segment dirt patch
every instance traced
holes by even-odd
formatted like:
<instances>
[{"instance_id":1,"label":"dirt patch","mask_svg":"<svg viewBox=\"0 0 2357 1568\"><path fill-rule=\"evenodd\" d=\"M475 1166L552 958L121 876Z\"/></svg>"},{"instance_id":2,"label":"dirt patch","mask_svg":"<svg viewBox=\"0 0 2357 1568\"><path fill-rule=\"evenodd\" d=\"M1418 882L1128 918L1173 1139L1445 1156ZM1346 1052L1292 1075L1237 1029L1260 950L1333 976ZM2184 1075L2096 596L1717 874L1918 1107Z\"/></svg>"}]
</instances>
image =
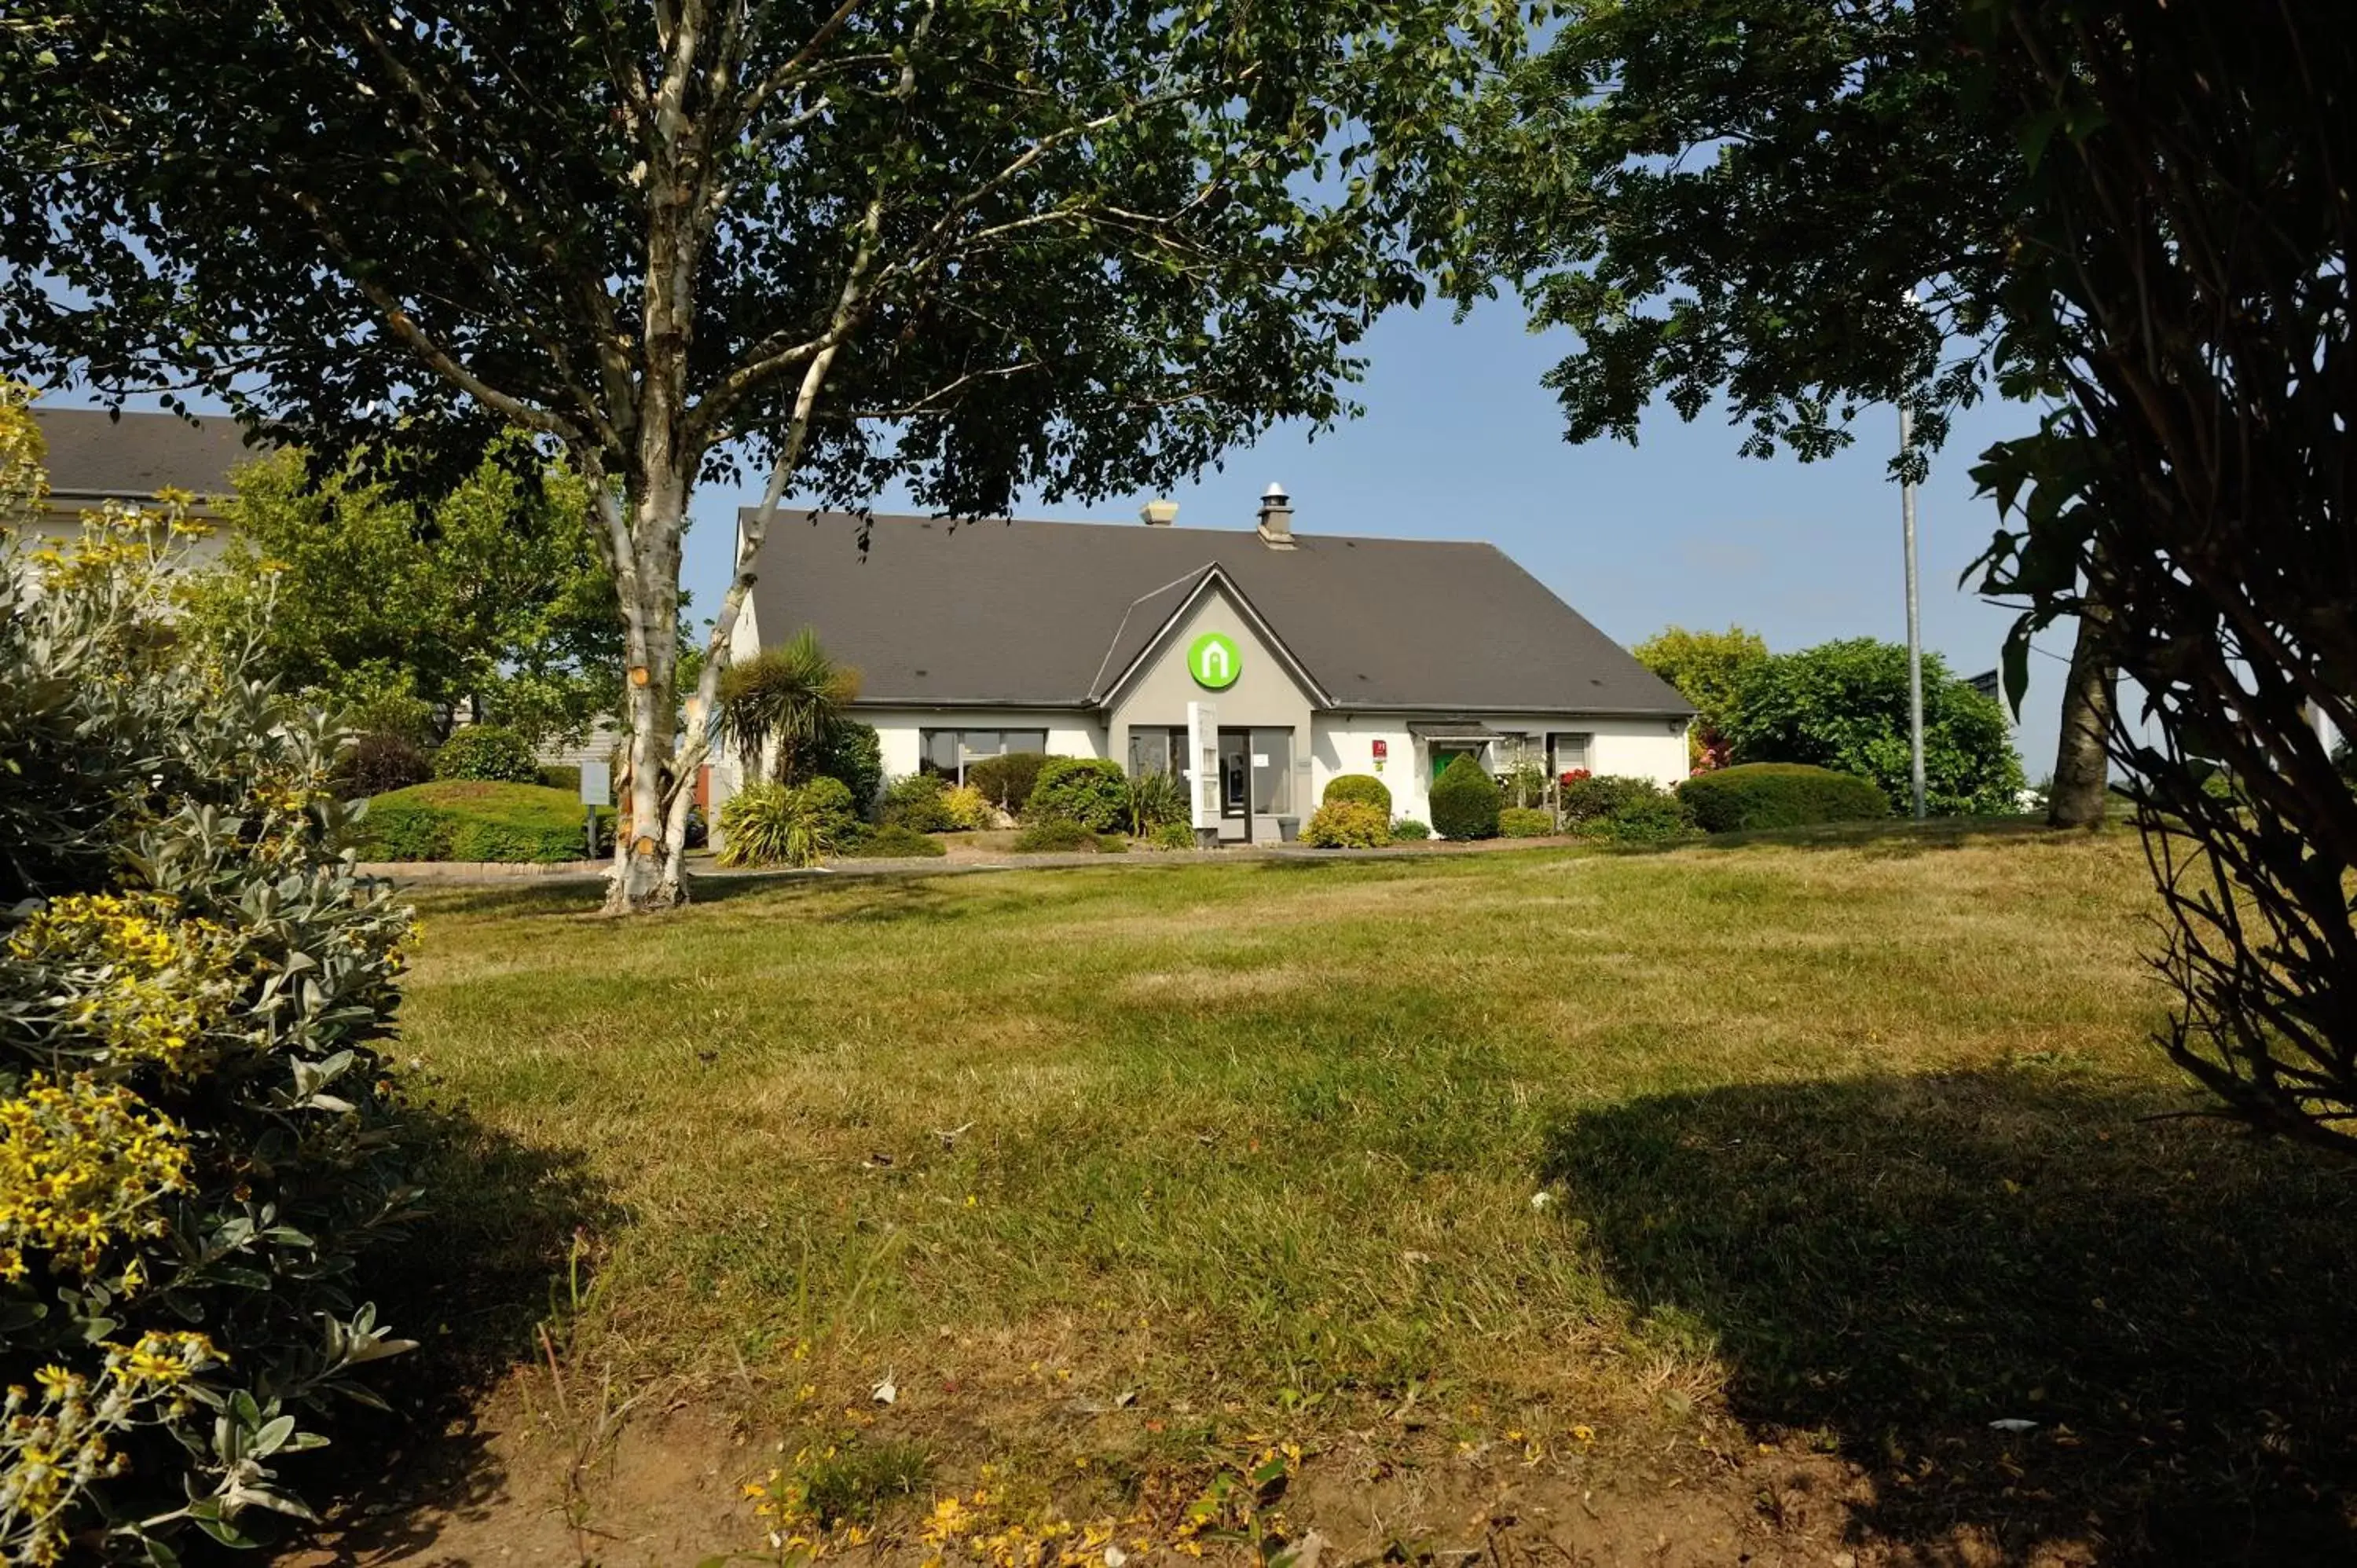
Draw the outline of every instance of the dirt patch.
<instances>
[{"instance_id":1,"label":"dirt patch","mask_svg":"<svg viewBox=\"0 0 2357 1568\"><path fill-rule=\"evenodd\" d=\"M1859 1527L1875 1504L1873 1483L1857 1468L1828 1456L1766 1448L1731 1455L1703 1446L1613 1457L1553 1455L1534 1461L1511 1444L1408 1447L1374 1435L1310 1453L1266 1517L1303 1568L1401 1563L1578 1568L2078 1568L2100 1560L2092 1546L2047 1541L2023 1556L1969 1529L1935 1543L1879 1541ZM518 1568L533 1563L624 1568L678 1568L736 1553L741 1562L770 1560L745 1485L786 1462L783 1444L686 1397L615 1402L611 1391L573 1387L561 1406L545 1374L518 1370L475 1412L420 1448L376 1491L331 1509L323 1532L274 1560L279 1568L367 1568L401 1563L430 1568ZM931 1485L888 1510L858 1541L835 1541L826 1556L852 1563L916 1563L942 1551L922 1535L936 1497L963 1497L993 1475L970 1455L934 1454ZM1074 1518L1103 1505L1109 1483L1167 1498L1188 1494L1201 1478L1142 1473L1123 1459L1118 1434L1098 1432L1114 1442L1105 1470L1072 1482ZM1199 1555L1161 1543L1123 1556L1136 1564L1196 1561ZM1201 1541L1201 1561L1252 1562L1245 1545ZM983 1434L964 1420L937 1432L960 1449ZM992 1556L952 1546L947 1562L988 1563Z\"/></svg>"}]
</instances>

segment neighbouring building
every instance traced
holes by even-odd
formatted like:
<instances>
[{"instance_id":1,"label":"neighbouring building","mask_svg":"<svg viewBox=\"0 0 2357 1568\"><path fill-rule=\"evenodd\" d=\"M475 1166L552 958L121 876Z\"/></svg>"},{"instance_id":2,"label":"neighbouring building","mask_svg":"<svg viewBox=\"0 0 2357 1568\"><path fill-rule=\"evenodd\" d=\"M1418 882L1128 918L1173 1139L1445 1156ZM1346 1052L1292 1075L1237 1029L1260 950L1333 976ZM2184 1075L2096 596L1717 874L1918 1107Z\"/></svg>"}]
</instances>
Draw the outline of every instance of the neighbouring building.
<instances>
[{"instance_id":1,"label":"neighbouring building","mask_svg":"<svg viewBox=\"0 0 2357 1568\"><path fill-rule=\"evenodd\" d=\"M1147 506L1144 526L874 516L864 554L858 518L839 513L780 515L763 543L731 653L741 659L811 627L833 657L862 672L856 716L878 730L888 776L929 771L957 779L974 758L1017 750L1115 758L1133 773L1162 769L1187 778L1222 841L1270 842L1290 835L1338 774L1377 774L1391 787L1396 815L1429 821L1428 783L1455 756L1469 755L1493 772L1527 759L1556 775L1576 768L1674 782L1685 777L1691 704L1493 545L1294 532L1290 499L1272 485L1254 529L1179 528L1168 502Z\"/></svg>"},{"instance_id":2,"label":"neighbouring building","mask_svg":"<svg viewBox=\"0 0 2357 1568\"><path fill-rule=\"evenodd\" d=\"M218 523L220 502L231 493L231 473L261 453L245 443L242 427L227 415L208 416L193 424L168 413L125 412L114 416L102 410L36 406L31 411L47 446L46 467L50 489L47 506L33 526L37 532L59 542L80 536L82 514L113 501L151 508L164 489L186 491L197 498L188 513L192 520ZM190 545L189 564L205 564L219 553L225 537L218 531Z\"/></svg>"}]
</instances>

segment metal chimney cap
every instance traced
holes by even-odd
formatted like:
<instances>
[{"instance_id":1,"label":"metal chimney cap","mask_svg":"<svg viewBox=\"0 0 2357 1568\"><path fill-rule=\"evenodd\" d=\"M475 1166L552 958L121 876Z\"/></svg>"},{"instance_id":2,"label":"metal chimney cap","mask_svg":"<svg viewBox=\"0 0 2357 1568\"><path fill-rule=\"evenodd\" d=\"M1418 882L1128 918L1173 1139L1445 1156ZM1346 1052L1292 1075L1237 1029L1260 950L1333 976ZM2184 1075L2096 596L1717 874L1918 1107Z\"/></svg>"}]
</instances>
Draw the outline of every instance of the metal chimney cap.
<instances>
[{"instance_id":1,"label":"metal chimney cap","mask_svg":"<svg viewBox=\"0 0 2357 1568\"><path fill-rule=\"evenodd\" d=\"M1284 486L1278 482L1272 481L1264 493L1264 499L1273 499L1280 501L1287 499L1287 493Z\"/></svg>"}]
</instances>

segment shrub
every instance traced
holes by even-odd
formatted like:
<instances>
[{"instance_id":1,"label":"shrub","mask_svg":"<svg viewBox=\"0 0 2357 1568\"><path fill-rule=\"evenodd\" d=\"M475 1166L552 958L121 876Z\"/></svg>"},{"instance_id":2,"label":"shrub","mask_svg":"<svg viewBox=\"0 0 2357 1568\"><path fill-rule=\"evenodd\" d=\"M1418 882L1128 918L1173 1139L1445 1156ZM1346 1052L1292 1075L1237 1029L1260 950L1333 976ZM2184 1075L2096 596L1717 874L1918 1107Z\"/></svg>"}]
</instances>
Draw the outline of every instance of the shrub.
<instances>
[{"instance_id":1,"label":"shrub","mask_svg":"<svg viewBox=\"0 0 2357 1568\"><path fill-rule=\"evenodd\" d=\"M1356 801L1372 806L1389 819L1394 800L1388 788L1378 777L1363 774L1341 774L1329 780L1321 795L1321 804L1329 804L1340 801Z\"/></svg>"},{"instance_id":2,"label":"shrub","mask_svg":"<svg viewBox=\"0 0 2357 1568\"><path fill-rule=\"evenodd\" d=\"M1888 817L1890 813L1889 799L1875 782L1857 776L1801 764L1753 763L1721 769L1691 778L1679 786L1678 794L1698 825L1712 833Z\"/></svg>"},{"instance_id":3,"label":"shrub","mask_svg":"<svg viewBox=\"0 0 2357 1568\"><path fill-rule=\"evenodd\" d=\"M1609 819L1633 804L1662 797L1665 791L1652 779L1624 776L1578 774L1567 777L1558 785L1558 801L1566 825L1576 832L1587 823Z\"/></svg>"},{"instance_id":4,"label":"shrub","mask_svg":"<svg viewBox=\"0 0 2357 1568\"><path fill-rule=\"evenodd\" d=\"M1394 839L1404 841L1425 841L1431 837L1432 831L1428 824L1415 819L1401 818L1392 822L1391 832Z\"/></svg>"},{"instance_id":5,"label":"shrub","mask_svg":"<svg viewBox=\"0 0 2357 1568\"><path fill-rule=\"evenodd\" d=\"M1028 800L1025 813L1028 822L1070 821L1096 832L1114 831L1125 822L1129 799L1129 783L1120 765L1109 759L1086 757L1050 757L1043 765Z\"/></svg>"},{"instance_id":6,"label":"shrub","mask_svg":"<svg viewBox=\"0 0 2357 1568\"><path fill-rule=\"evenodd\" d=\"M365 732L354 737L339 764L336 781L339 793L345 799L365 798L426 782L436 777L434 757L406 736L388 731Z\"/></svg>"},{"instance_id":7,"label":"shrub","mask_svg":"<svg viewBox=\"0 0 2357 1568\"><path fill-rule=\"evenodd\" d=\"M1154 849L1168 851L1189 850L1197 847L1196 832L1187 821L1163 822L1146 836L1146 843Z\"/></svg>"},{"instance_id":8,"label":"shrub","mask_svg":"<svg viewBox=\"0 0 2357 1568\"><path fill-rule=\"evenodd\" d=\"M940 800L947 831L978 831L996 826L996 808L981 790L969 785L951 789L942 792Z\"/></svg>"},{"instance_id":9,"label":"shrub","mask_svg":"<svg viewBox=\"0 0 2357 1568\"><path fill-rule=\"evenodd\" d=\"M38 596L18 580L23 561L0 557L0 1363L8 1416L0 1426L0 1554L14 1563L132 1557L166 1563L190 1521L235 1544L256 1520L300 1510L272 1473L319 1438L296 1430L338 1392L371 1399L364 1364L410 1348L377 1326L358 1269L368 1246L395 1236L415 1208L388 1053L409 918L384 884L357 878L331 848L347 818L331 788L342 736L323 717L275 694L239 650L181 646L160 609L167 584L144 520L128 519L51 559Z\"/></svg>"},{"instance_id":10,"label":"shrub","mask_svg":"<svg viewBox=\"0 0 2357 1568\"><path fill-rule=\"evenodd\" d=\"M1804 763L1874 780L1892 801L1910 794L1909 687L1905 647L1857 638L1762 660L1743 671L1728 733L1733 763ZM1936 654L1923 657L1924 737L1928 809L1934 815L2013 814L2025 780L2000 702L1950 674Z\"/></svg>"},{"instance_id":11,"label":"shrub","mask_svg":"<svg viewBox=\"0 0 2357 1568\"><path fill-rule=\"evenodd\" d=\"M1016 853L1061 853L1101 850L1103 846L1097 832L1082 823L1067 818L1050 817L1037 820L1027 825L1011 846Z\"/></svg>"},{"instance_id":12,"label":"shrub","mask_svg":"<svg viewBox=\"0 0 2357 1568\"><path fill-rule=\"evenodd\" d=\"M1432 787L1430 798L1434 829L1450 840L1477 840L1497 836L1502 800L1495 782L1469 756L1460 755L1451 760Z\"/></svg>"},{"instance_id":13,"label":"shrub","mask_svg":"<svg viewBox=\"0 0 2357 1568\"><path fill-rule=\"evenodd\" d=\"M1683 802L1668 792L1655 789L1649 795L1631 797L1608 816L1591 819L1581 826L1580 836L1627 844L1659 843L1686 837L1693 832L1694 823Z\"/></svg>"},{"instance_id":14,"label":"shrub","mask_svg":"<svg viewBox=\"0 0 2357 1568\"><path fill-rule=\"evenodd\" d=\"M726 866L766 865L805 866L820 864L851 835L854 823L848 788L833 778L819 778L802 787L762 782L742 789L721 806L719 819L725 841L718 861Z\"/></svg>"},{"instance_id":15,"label":"shrub","mask_svg":"<svg viewBox=\"0 0 2357 1568\"><path fill-rule=\"evenodd\" d=\"M1018 815L1022 813L1048 757L1043 753L1024 751L986 757L968 764L965 770L965 782L977 789L1003 811Z\"/></svg>"},{"instance_id":16,"label":"shrub","mask_svg":"<svg viewBox=\"0 0 2357 1568\"><path fill-rule=\"evenodd\" d=\"M585 854L582 807L575 796L541 786L445 779L371 798L351 834L352 846L362 859L383 861L432 861L553 863L581 859ZM600 811L601 841L610 824L610 812Z\"/></svg>"},{"instance_id":17,"label":"shrub","mask_svg":"<svg viewBox=\"0 0 2357 1568\"><path fill-rule=\"evenodd\" d=\"M1316 848L1376 848L1393 841L1387 810L1366 800L1347 799L1328 800L1317 809L1301 832L1301 842Z\"/></svg>"},{"instance_id":18,"label":"shrub","mask_svg":"<svg viewBox=\"0 0 2357 1568\"><path fill-rule=\"evenodd\" d=\"M841 857L857 859L942 857L948 853L940 841L896 823L870 828L853 833L837 852Z\"/></svg>"},{"instance_id":19,"label":"shrub","mask_svg":"<svg viewBox=\"0 0 2357 1568\"><path fill-rule=\"evenodd\" d=\"M884 824L901 826L920 833L951 830L950 812L943 800L947 787L940 776L918 772L894 780L883 791L878 809L879 821Z\"/></svg>"},{"instance_id":20,"label":"shrub","mask_svg":"<svg viewBox=\"0 0 2357 1568\"><path fill-rule=\"evenodd\" d=\"M1501 807L1499 816L1499 832L1501 836L1513 838L1549 836L1557 831L1552 812L1543 809L1523 807Z\"/></svg>"},{"instance_id":21,"label":"shrub","mask_svg":"<svg viewBox=\"0 0 2357 1568\"><path fill-rule=\"evenodd\" d=\"M846 787L855 814L864 816L876 807L884 779L879 736L873 726L861 723L840 720L831 726L814 752L811 768L813 776L835 779Z\"/></svg>"},{"instance_id":22,"label":"shrub","mask_svg":"<svg viewBox=\"0 0 2357 1568\"><path fill-rule=\"evenodd\" d=\"M1172 824L1186 825L1190 820L1189 802L1182 781L1169 773L1155 770L1126 780L1127 800L1125 813L1128 832L1143 836Z\"/></svg>"},{"instance_id":23,"label":"shrub","mask_svg":"<svg viewBox=\"0 0 2357 1568\"><path fill-rule=\"evenodd\" d=\"M531 746L514 731L504 726L485 724L458 728L441 746L435 758L435 778L446 780L470 780L538 784L541 768Z\"/></svg>"}]
</instances>

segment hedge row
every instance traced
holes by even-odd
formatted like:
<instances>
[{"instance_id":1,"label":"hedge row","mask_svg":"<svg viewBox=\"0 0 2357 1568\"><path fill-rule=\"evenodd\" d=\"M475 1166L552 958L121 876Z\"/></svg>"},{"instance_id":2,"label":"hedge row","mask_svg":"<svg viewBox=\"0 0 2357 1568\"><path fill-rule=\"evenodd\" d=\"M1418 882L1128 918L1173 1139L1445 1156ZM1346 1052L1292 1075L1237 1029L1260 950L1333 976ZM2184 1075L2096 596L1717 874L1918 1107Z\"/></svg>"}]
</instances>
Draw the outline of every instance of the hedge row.
<instances>
[{"instance_id":1,"label":"hedge row","mask_svg":"<svg viewBox=\"0 0 2357 1568\"><path fill-rule=\"evenodd\" d=\"M494 862L553 864L584 858L583 809L576 799L561 790L533 784L447 780L401 789L371 799L353 835L353 844L364 860ZM601 841L610 835L612 811L599 811Z\"/></svg>"},{"instance_id":2,"label":"hedge row","mask_svg":"<svg viewBox=\"0 0 2357 1568\"><path fill-rule=\"evenodd\" d=\"M1888 817L1891 811L1889 800L1877 784L1867 779L1809 765L1784 763L1754 763L1698 774L1681 784L1677 793L1697 825L1711 832L1792 827Z\"/></svg>"}]
</instances>

